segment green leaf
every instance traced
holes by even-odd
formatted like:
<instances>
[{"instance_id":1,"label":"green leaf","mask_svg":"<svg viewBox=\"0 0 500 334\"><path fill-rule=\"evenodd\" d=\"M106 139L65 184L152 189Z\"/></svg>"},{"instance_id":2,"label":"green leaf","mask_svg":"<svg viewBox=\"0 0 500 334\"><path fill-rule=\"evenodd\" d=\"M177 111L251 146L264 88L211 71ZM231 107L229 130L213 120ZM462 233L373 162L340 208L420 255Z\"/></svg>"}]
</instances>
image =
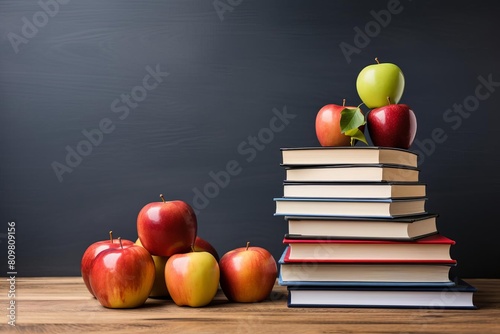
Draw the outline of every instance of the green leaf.
<instances>
[{"instance_id":1,"label":"green leaf","mask_svg":"<svg viewBox=\"0 0 500 334\"><path fill-rule=\"evenodd\" d=\"M366 124L365 116L364 116L359 107L357 108L346 108L341 111L341 115L340 124L341 132L347 136L351 137L351 146L355 146L356 140L361 141L368 145L367 141L363 133L359 128L360 127Z\"/></svg>"},{"instance_id":2,"label":"green leaf","mask_svg":"<svg viewBox=\"0 0 500 334\"><path fill-rule=\"evenodd\" d=\"M360 109L360 108L351 109L346 108L341 111L341 116L340 123L341 133L348 135L347 132L351 130L357 129L361 126L366 124L365 118Z\"/></svg>"},{"instance_id":3,"label":"green leaf","mask_svg":"<svg viewBox=\"0 0 500 334\"><path fill-rule=\"evenodd\" d=\"M356 140L364 142L367 146L368 144L368 143L364 134L360 129L356 128L357 129L352 129L345 132L345 136L346 135L351 137L351 146L354 146L356 142Z\"/></svg>"}]
</instances>

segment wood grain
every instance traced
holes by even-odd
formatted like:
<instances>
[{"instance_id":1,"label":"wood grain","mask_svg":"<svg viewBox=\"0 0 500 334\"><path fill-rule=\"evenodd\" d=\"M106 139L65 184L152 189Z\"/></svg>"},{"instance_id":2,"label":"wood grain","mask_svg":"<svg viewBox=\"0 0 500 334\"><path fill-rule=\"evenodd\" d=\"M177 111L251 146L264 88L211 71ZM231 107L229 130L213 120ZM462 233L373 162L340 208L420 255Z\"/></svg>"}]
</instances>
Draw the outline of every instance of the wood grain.
<instances>
[{"instance_id":1,"label":"wood grain","mask_svg":"<svg viewBox=\"0 0 500 334\"><path fill-rule=\"evenodd\" d=\"M149 299L143 307L129 310L119 310L105 309L89 294L80 277L57 277L52 278L19 278L16 283L16 298L17 312L16 327L12 328L5 323L1 324L0 332L12 331L26 333L149 333L155 331L174 333L346 333L350 332L391 333L435 332L446 333L500 333L500 280L472 279L466 280L479 289L474 298L479 310L368 309L287 308L286 303L287 293L285 287L276 286L268 301L260 303L245 304L229 303L220 290L213 302L207 307L199 308L178 307L170 300ZM1 294L0 300L4 306L7 299L6 294Z\"/></svg>"}]
</instances>

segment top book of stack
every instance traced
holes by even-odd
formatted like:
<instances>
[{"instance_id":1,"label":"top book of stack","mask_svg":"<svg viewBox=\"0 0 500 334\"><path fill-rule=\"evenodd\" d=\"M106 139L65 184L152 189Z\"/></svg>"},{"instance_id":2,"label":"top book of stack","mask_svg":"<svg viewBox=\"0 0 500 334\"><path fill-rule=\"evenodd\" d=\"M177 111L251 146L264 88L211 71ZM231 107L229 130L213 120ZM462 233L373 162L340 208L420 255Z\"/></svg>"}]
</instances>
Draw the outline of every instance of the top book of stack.
<instances>
[{"instance_id":1,"label":"top book of stack","mask_svg":"<svg viewBox=\"0 0 500 334\"><path fill-rule=\"evenodd\" d=\"M340 165L366 164L395 165L416 168L418 155L407 150L394 148L369 146L351 147L313 147L291 148L282 148L282 166L317 166Z\"/></svg>"}]
</instances>

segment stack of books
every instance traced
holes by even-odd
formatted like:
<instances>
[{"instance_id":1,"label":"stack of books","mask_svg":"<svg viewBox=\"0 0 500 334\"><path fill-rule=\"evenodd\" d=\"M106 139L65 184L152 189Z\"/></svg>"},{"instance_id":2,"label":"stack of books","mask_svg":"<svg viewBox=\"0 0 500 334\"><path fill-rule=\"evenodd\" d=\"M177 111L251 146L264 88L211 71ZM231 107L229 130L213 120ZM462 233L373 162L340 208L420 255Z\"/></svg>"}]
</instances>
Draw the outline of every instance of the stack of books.
<instances>
[{"instance_id":1,"label":"stack of books","mask_svg":"<svg viewBox=\"0 0 500 334\"><path fill-rule=\"evenodd\" d=\"M288 287L288 307L336 307L475 308L473 301L474 288L462 280L450 278L450 269L457 264L450 256L450 247L456 243L437 232L437 214L426 213L426 185L419 182L419 173L416 154L408 150L367 146L363 147L282 148L282 165L286 171L283 197L275 198L277 216L283 216L288 224L288 231L283 241L286 247L280 260L279 283Z\"/></svg>"}]
</instances>

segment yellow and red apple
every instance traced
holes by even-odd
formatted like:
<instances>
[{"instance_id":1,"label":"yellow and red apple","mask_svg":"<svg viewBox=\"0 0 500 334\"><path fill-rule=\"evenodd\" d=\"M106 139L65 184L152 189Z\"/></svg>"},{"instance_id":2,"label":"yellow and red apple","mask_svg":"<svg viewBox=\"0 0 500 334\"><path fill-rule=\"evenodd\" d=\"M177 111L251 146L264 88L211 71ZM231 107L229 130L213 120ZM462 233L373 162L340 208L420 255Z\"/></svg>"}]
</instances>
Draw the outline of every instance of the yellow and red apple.
<instances>
[{"instance_id":1,"label":"yellow and red apple","mask_svg":"<svg viewBox=\"0 0 500 334\"><path fill-rule=\"evenodd\" d=\"M169 295L166 285L165 278L165 267L168 257L165 257L152 255L152 258L155 265L155 278L154 282L153 287L149 295L151 297L168 297ZM142 243L138 238L135 243L135 244L142 247Z\"/></svg>"},{"instance_id":2,"label":"yellow and red apple","mask_svg":"<svg viewBox=\"0 0 500 334\"><path fill-rule=\"evenodd\" d=\"M125 245L121 244L118 248L111 248L103 251L97 255L92 264L89 276L89 282L97 300L106 308L134 308L143 305L147 299L151 291L155 278L155 266L150 254L145 248L135 245Z\"/></svg>"},{"instance_id":3,"label":"yellow and red apple","mask_svg":"<svg viewBox=\"0 0 500 334\"><path fill-rule=\"evenodd\" d=\"M165 267L165 278L168 291L172 299L176 305L181 306L201 307L209 304L217 293L219 283L220 273L218 264L214 256L207 252L192 252L174 255L169 258Z\"/></svg>"},{"instance_id":4,"label":"yellow and red apple","mask_svg":"<svg viewBox=\"0 0 500 334\"><path fill-rule=\"evenodd\" d=\"M198 236L197 236L195 240L194 247L194 251L198 252L203 251L209 252L209 253L213 255L217 262L219 261L219 257L218 253L215 248L209 242L202 238Z\"/></svg>"},{"instance_id":5,"label":"yellow and red apple","mask_svg":"<svg viewBox=\"0 0 500 334\"><path fill-rule=\"evenodd\" d=\"M259 302L265 300L271 293L277 277L277 267L276 262L272 255L265 249L260 247L250 247L248 242L247 246L235 249L224 254L219 263L221 273L220 284L223 291L226 296L230 301L241 302Z\"/></svg>"},{"instance_id":6,"label":"yellow and red apple","mask_svg":"<svg viewBox=\"0 0 500 334\"><path fill-rule=\"evenodd\" d=\"M87 248L82 257L80 266L81 270L81 274L85 284L89 292L94 296L89 280L89 275L92 264L96 256L103 251L112 248L116 248L120 247L120 243L117 239L113 239L112 232L110 230L109 235L110 239L96 242L92 244ZM122 244L126 246L133 244L133 241L121 239Z\"/></svg>"}]
</instances>

